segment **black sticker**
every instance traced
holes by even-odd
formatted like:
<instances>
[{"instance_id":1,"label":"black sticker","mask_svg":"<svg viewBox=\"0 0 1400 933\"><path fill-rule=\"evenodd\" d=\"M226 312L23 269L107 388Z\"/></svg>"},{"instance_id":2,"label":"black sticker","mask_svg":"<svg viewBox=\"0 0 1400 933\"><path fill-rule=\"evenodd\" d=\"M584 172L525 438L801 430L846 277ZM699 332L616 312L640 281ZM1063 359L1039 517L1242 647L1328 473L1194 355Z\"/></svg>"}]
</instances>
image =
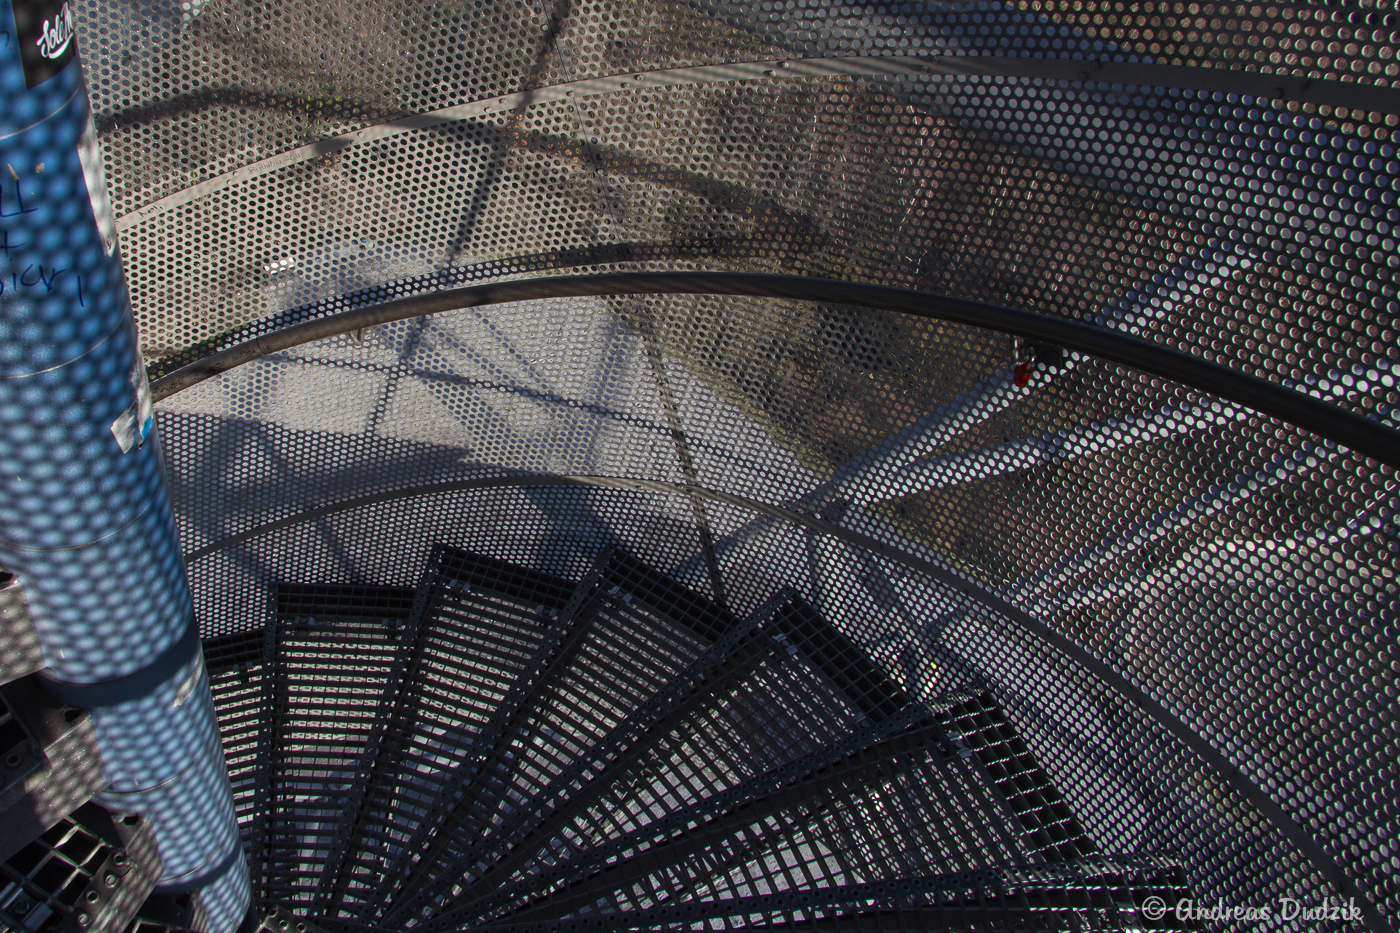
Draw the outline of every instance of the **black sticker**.
<instances>
[{"instance_id":1,"label":"black sticker","mask_svg":"<svg viewBox=\"0 0 1400 933\"><path fill-rule=\"evenodd\" d=\"M70 0L13 0L12 5L27 88L32 88L56 75L73 60L77 46Z\"/></svg>"}]
</instances>

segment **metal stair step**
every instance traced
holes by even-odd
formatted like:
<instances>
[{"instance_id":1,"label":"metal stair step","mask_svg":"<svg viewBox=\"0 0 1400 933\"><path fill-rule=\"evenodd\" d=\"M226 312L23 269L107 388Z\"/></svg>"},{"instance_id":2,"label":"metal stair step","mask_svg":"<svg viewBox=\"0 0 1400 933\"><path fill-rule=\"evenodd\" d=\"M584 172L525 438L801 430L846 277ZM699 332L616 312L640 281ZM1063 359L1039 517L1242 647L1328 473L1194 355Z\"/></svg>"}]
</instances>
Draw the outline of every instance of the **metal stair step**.
<instances>
[{"instance_id":1,"label":"metal stair step","mask_svg":"<svg viewBox=\"0 0 1400 933\"><path fill-rule=\"evenodd\" d=\"M150 825L136 816L117 817L98 806L87 802L54 824L0 866L0 926L15 930L71 933L121 933L129 927L160 877L161 864Z\"/></svg>"},{"instance_id":2,"label":"metal stair step","mask_svg":"<svg viewBox=\"0 0 1400 933\"><path fill-rule=\"evenodd\" d=\"M594 572L579 588L570 609L561 618L558 646L547 658L503 726L498 743L461 792L460 803L447 814L445 825L418 863L433 870L431 880L422 868L399 887L408 897L382 914L387 921L415 910L456 883L455 872L437 870L442 864L468 870L487 840L502 832L547 786L697 658L734 622L730 615L622 554L602 555Z\"/></svg>"},{"instance_id":3,"label":"metal stair step","mask_svg":"<svg viewBox=\"0 0 1400 933\"><path fill-rule=\"evenodd\" d=\"M1170 912L1158 919L1143 911L1144 902L1155 896L1170 904L1189 894L1181 868L1165 861L1150 860L1093 860L1055 865L1030 865L937 875L912 875L871 882L811 886L806 889L679 902L627 910L591 910L571 916L531 922L504 922L462 931L488 930L500 933L575 933L616 930L686 928L729 921L743 928L781 933L858 933L897 930L956 931L960 933L1000 933L1015 930L1065 933L1202 929L1195 921L1180 921Z\"/></svg>"},{"instance_id":4,"label":"metal stair step","mask_svg":"<svg viewBox=\"0 0 1400 933\"><path fill-rule=\"evenodd\" d=\"M214 679L237 788L246 784L262 910L281 909L327 930L451 931L486 922L501 929L573 915L643 917L643 912L905 876L981 871L995 864L1075 863L1098 852L991 694L976 689L947 695L929 707L916 702L853 642L792 591L781 592L744 621L623 553L604 552L578 584L455 548L438 545L410 602L388 588L289 587L257 653L246 634L214 645L221 669ZM1021 901L1000 903L978 890L976 902L901 903L768 918L775 929L862 929L880 923L1030 922ZM1057 930L1060 888L1047 888L1040 917Z\"/></svg>"},{"instance_id":5,"label":"metal stair step","mask_svg":"<svg viewBox=\"0 0 1400 933\"><path fill-rule=\"evenodd\" d=\"M973 787L942 738L941 728L926 710L915 709L722 791L544 872L553 890L524 909L498 918L505 923L561 916L607 903L616 911L663 900L737 896L755 881L741 870L745 864L775 857L809 883L859 874L860 878L895 870L894 852L914 853L920 843L935 852L960 835L1009 860L1020 854L994 814L977 824L970 820L942 838L938 827L922 835L916 825L891 825L887 817L867 826L872 812L886 813L900 802L887 789L904 775L932 789L948 818L957 818L965 806L962 795ZM429 930L448 929L442 921L466 922L469 906L428 923ZM965 863L940 865L944 870L979 867Z\"/></svg>"}]
</instances>

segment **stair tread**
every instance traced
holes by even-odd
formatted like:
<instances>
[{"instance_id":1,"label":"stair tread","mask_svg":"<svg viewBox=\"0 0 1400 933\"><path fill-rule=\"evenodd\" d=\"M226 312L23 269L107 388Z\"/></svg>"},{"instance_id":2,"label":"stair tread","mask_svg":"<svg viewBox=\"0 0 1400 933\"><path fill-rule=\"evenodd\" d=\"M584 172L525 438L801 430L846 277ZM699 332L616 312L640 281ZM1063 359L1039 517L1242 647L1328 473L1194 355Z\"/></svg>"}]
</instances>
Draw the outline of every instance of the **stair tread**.
<instances>
[{"instance_id":1,"label":"stair tread","mask_svg":"<svg viewBox=\"0 0 1400 933\"><path fill-rule=\"evenodd\" d=\"M281 587L273 642L242 635L222 641L214 687L242 818L265 804L262 832L252 834L263 906L286 904L333 931L336 923L397 928L427 907L425 930L538 921L579 910L633 912L655 904L699 904L909 873L965 872L1002 864L1074 863L1098 852L1006 715L987 693L950 695L934 712L917 703L857 646L796 594L785 592L746 621L623 553L605 554L580 584L452 547L435 547L407 612L391 616L354 608L356 593L403 608L403 590ZM273 731L259 710L270 701L277 712ZM271 789L260 805L259 773Z\"/></svg>"},{"instance_id":2,"label":"stair tread","mask_svg":"<svg viewBox=\"0 0 1400 933\"><path fill-rule=\"evenodd\" d=\"M631 909L637 901L740 896L751 879L743 866L775 859L813 881L837 883L855 873L864 877L904 869L966 870L982 866L971 859L999 855L1008 862L1025 855L987 801L978 820L964 818L955 825L928 825L942 803L945 817L967 816L960 808L976 794L976 784L962 768L939 766L948 750L942 749L941 729L924 715L924 726L894 729L892 735L866 732L866 740L834 742L795 762L768 771L698 801L540 873L552 891L521 912L500 918L503 922L563 915L587 905L610 904L613 910ZM922 790L927 799L896 828L889 827L889 815L907 804L891 784L904 784L904 795ZM977 842L975 847L957 845L963 839Z\"/></svg>"},{"instance_id":3,"label":"stair tread","mask_svg":"<svg viewBox=\"0 0 1400 933\"><path fill-rule=\"evenodd\" d=\"M560 620L558 650L545 658L492 753L462 793L464 804L447 813L447 832L439 834L433 858L458 858L474 844L508 822L521 804L537 795L548 783L704 651L715 620L733 624L726 612L705 606L703 598L682 590L637 562L614 554L601 561L595 578L576 593L574 615ZM659 596L684 599L684 624L652 603Z\"/></svg>"},{"instance_id":4,"label":"stair tread","mask_svg":"<svg viewBox=\"0 0 1400 933\"><path fill-rule=\"evenodd\" d=\"M1013 929L1060 931L1091 929L1102 931L1183 928L1170 922L1145 924L1141 906L1153 895L1170 904L1190 894L1180 867L1157 860L1128 859L1056 866L1040 864L1012 865L974 873L910 874L872 882L844 883L774 891L750 891L726 898L705 897L623 909L602 907L555 919L550 923L509 919L480 928L504 933L547 930L560 932L653 929L725 920L738 921L746 928L784 933L800 931L862 931L895 929L995 931ZM423 929L436 933L438 925L430 922Z\"/></svg>"},{"instance_id":5,"label":"stair tread","mask_svg":"<svg viewBox=\"0 0 1400 933\"><path fill-rule=\"evenodd\" d=\"M376 723L376 738L384 747L366 748L360 777L339 823L327 870L318 884L317 898L353 906L373 896L386 864L406 858L415 833L430 814L430 803L451 792L452 775L480 754L481 733L519 680L530 672L560 610L561 581L455 548L436 546L418 587L399 653L400 676Z\"/></svg>"}]
</instances>

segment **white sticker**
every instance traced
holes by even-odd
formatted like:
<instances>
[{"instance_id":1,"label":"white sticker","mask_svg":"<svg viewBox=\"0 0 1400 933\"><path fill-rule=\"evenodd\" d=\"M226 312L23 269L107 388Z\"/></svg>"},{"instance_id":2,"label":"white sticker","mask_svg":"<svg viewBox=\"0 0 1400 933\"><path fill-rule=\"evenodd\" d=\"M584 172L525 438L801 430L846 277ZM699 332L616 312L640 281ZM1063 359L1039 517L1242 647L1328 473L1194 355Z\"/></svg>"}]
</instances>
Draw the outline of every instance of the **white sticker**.
<instances>
[{"instance_id":1,"label":"white sticker","mask_svg":"<svg viewBox=\"0 0 1400 933\"><path fill-rule=\"evenodd\" d=\"M112 424L110 429L125 455L133 448L143 445L153 426L153 405L143 358L138 353L129 377L134 392L135 400Z\"/></svg>"},{"instance_id":2,"label":"white sticker","mask_svg":"<svg viewBox=\"0 0 1400 933\"><path fill-rule=\"evenodd\" d=\"M183 705L193 693L200 676L204 668L204 660L202 650L197 657L197 662L193 671L189 677L177 690L172 707L177 708Z\"/></svg>"},{"instance_id":3,"label":"white sticker","mask_svg":"<svg viewBox=\"0 0 1400 933\"><path fill-rule=\"evenodd\" d=\"M116 221L106 182L101 153L92 119L89 114L87 126L78 144L77 150L93 212L106 254L112 256L117 244Z\"/></svg>"}]
</instances>

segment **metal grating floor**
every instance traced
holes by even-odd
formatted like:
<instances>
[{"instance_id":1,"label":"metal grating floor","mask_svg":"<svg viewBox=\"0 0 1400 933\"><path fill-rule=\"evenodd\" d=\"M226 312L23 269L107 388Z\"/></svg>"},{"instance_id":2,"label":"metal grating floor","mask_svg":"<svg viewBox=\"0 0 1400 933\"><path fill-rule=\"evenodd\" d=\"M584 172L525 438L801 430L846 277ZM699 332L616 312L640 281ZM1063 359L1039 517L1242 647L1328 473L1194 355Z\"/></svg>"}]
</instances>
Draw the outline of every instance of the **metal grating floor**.
<instances>
[{"instance_id":1,"label":"metal grating floor","mask_svg":"<svg viewBox=\"0 0 1400 933\"><path fill-rule=\"evenodd\" d=\"M1400 930L1399 718L1400 391L1397 12L1385 3L733 3L722 0L375 0L71 0L174 499L258 896L307 922L382 924L507 922L548 884L555 903L611 910L619 927L739 925L694 906L734 898L792 929L1113 925L1154 890L1233 908L1357 905L1340 929ZM592 852L600 879L618 866L599 847L740 786L765 808L761 822L716 826L703 862L657 851L654 871L596 891L561 867ZM796 810L751 782L857 735L893 743L881 730L910 707L934 709L949 745L877 757ZM949 873L1028 864L1053 873L954 891ZM922 895L859 888L875 868L923 880ZM775 892L835 886L851 899L837 912ZM971 822L932 826L911 815L954 806ZM433 576L471 589L422 589Z\"/></svg>"},{"instance_id":2,"label":"metal grating floor","mask_svg":"<svg viewBox=\"0 0 1400 933\"><path fill-rule=\"evenodd\" d=\"M271 699L254 761L229 759L234 781L267 794L249 820L260 910L332 931L568 928L567 917L595 918L607 928L725 929L758 925L863 929L951 923L948 929L1122 930L1196 928L1145 915L1154 891L1190 895L1182 868L1169 860L1105 859L1065 805L1011 722L985 689L914 700L796 593L785 589L743 619L616 550L605 549L577 585L445 545L434 549L403 624L326 610L369 597L365 587L326 587L282 586L257 673ZM240 716L240 692L219 694L221 719Z\"/></svg>"}]
</instances>

